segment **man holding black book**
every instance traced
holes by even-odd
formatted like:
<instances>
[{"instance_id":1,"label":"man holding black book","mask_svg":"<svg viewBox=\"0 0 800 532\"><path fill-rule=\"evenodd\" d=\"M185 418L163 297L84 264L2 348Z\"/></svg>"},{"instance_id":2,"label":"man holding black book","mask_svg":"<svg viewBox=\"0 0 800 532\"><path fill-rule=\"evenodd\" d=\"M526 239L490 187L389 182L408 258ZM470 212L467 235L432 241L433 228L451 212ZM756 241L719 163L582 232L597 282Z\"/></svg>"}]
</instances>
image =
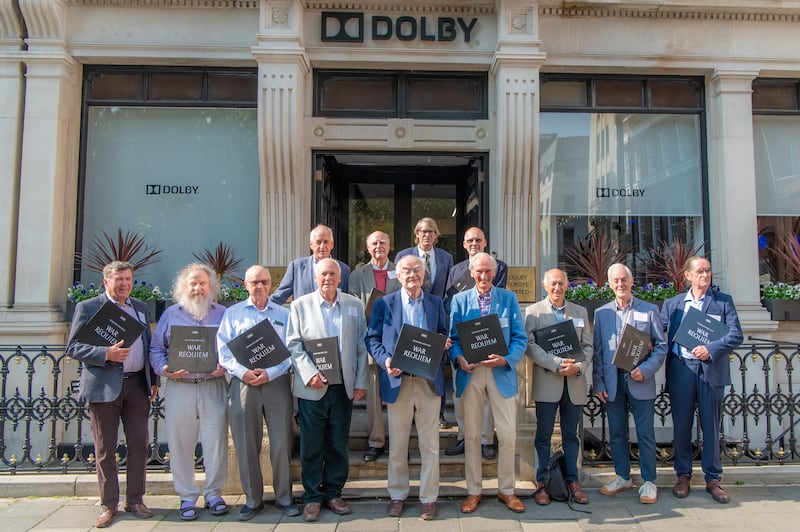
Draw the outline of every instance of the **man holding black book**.
<instances>
[{"instance_id":1,"label":"man holding black book","mask_svg":"<svg viewBox=\"0 0 800 532\"><path fill-rule=\"evenodd\" d=\"M450 335L452 342L449 356L457 362L456 395L462 399L465 430L465 469L468 494L461 507L462 513L474 513L481 499L482 491L482 469L480 439L484 402L487 395L494 416L498 442L498 499L514 512L525 512L525 507L515 493L516 398L518 391L517 365L527 351L527 336L523 318L516 295L512 292L492 285L497 266L495 258L483 252L475 255L469 265L476 286L454 296L451 304ZM498 324L482 329L469 328L474 334L462 338L458 326L463 323L477 325L481 322ZM473 362L467 361L467 355L472 351L495 351L478 360L470 356ZM502 345L504 353L499 352Z\"/></svg>"},{"instance_id":2,"label":"man holding black book","mask_svg":"<svg viewBox=\"0 0 800 532\"><path fill-rule=\"evenodd\" d=\"M674 468L678 477L672 491L675 497L684 498L689 495L692 470L692 428L697 407L703 436L702 463L707 490L718 503L729 503L729 497L720 485L722 470L720 458L720 422L724 387L731 384L728 354L742 343L743 335L736 310L731 296L711 289L711 264L704 257L694 256L685 261L684 274L690 286L689 290L664 302L661 313L662 320L666 327L669 346L666 383L670 398L674 430L675 452ZM691 309L696 309L724 326L714 338L707 338L708 342L692 342L693 348L678 343L678 331Z\"/></svg>"},{"instance_id":3,"label":"man holding black book","mask_svg":"<svg viewBox=\"0 0 800 532\"><path fill-rule=\"evenodd\" d=\"M231 376L229 391L229 417L232 434L238 457L239 474L246 500L236 518L241 521L252 520L263 508L263 480L260 463L264 421L266 422L270 446L270 458L277 507L290 517L299 515L300 511L292 497L292 482L290 468L293 436L292 425L293 403L289 371L292 367L290 357L270 367L248 367L237 359L227 344L267 319L281 340L285 342L289 314L285 308L269 300L271 281L270 272L261 265L253 265L246 271L244 283L250 298L228 308L223 316L217 335L218 360Z\"/></svg>"},{"instance_id":4,"label":"man holding black book","mask_svg":"<svg viewBox=\"0 0 800 532\"><path fill-rule=\"evenodd\" d=\"M425 347L421 341L418 349L409 349L425 362L434 366L435 377L433 381L421 376L402 371L393 365L396 350L403 348L398 343L404 324L444 335L449 331L441 298L423 292L424 266L420 258L409 255L400 259L397 265L397 277L402 287L400 291L386 296L375 303L371 316L367 338L370 352L380 370L380 394L387 404L390 442L389 449L388 490L390 497L387 513L393 517L400 517L409 491L408 447L412 424L416 425L421 462L419 494L422 520L431 520L435 517L439 486L439 435L438 424L439 400L445 391L441 359L423 352ZM444 348L449 348L449 339L444 343ZM443 355L441 350L434 355Z\"/></svg>"},{"instance_id":5,"label":"man holding black book","mask_svg":"<svg viewBox=\"0 0 800 532\"><path fill-rule=\"evenodd\" d=\"M294 394L298 399L301 474L304 491L303 519L310 522L317 521L323 504L337 514L342 515L352 513L349 505L340 495L348 477L349 461L349 436L353 401L363 398L366 391L367 375L366 324L363 305L359 299L337 289L342 273L339 265L334 259L321 259L317 265L315 278L318 290L294 300L291 305L287 341L294 368Z\"/></svg>"},{"instance_id":6,"label":"man holding black book","mask_svg":"<svg viewBox=\"0 0 800 532\"><path fill-rule=\"evenodd\" d=\"M588 498L578 480L578 458L580 447L578 431L583 406L588 401L586 371L590 368L593 352L593 336L588 321L588 314L585 308L565 300L565 293L568 283L566 272L559 269L551 269L545 273L542 284L547 294L543 300L527 307L525 324L529 339L529 344L535 364L533 374L533 397L536 404L536 414L537 422L535 440L537 463L535 502L540 505L550 504L550 498L543 483L550 456L551 442L557 411L559 414L563 446L566 459L566 479L574 501L580 504L588 504ZM552 338L547 334L549 329L561 323L569 323L576 334L567 338L577 340L577 345L572 345L561 333Z\"/></svg>"},{"instance_id":7,"label":"man holding black book","mask_svg":"<svg viewBox=\"0 0 800 532\"><path fill-rule=\"evenodd\" d=\"M609 428L610 445L616 477L600 488L601 494L611 495L633 488L630 472L628 421L627 411L629 406L633 416L638 440L639 462L643 483L639 490L640 503L651 504L657 501L656 474L656 448L654 424L654 406L656 395L655 375L664 362L667 350L663 329L657 306L632 296L633 278L630 268L617 262L608 269L609 284L615 294L615 300L599 308L594 315L594 344L593 385L595 394L606 406ZM630 371L623 370L614 363L615 355L622 356L620 347L627 327L640 331L647 337L646 354L642 351L637 365Z\"/></svg>"},{"instance_id":8,"label":"man holding black book","mask_svg":"<svg viewBox=\"0 0 800 532\"><path fill-rule=\"evenodd\" d=\"M148 451L148 422L151 402L158 392L158 379L149 366L147 359L150 341L149 314L146 304L130 297L133 284L133 268L128 262L114 261L102 268L105 293L77 304L73 318L66 353L84 365L81 374L79 398L88 402L102 511L94 523L98 529L110 526L118 510L120 491L116 456L119 424L122 419L127 451L125 510L138 518L151 518L153 513L143 502ZM109 302L142 326L140 335L130 344L119 341L113 344L88 343L81 340L84 326Z\"/></svg>"},{"instance_id":9,"label":"man holding black book","mask_svg":"<svg viewBox=\"0 0 800 532\"><path fill-rule=\"evenodd\" d=\"M366 248L371 258L370 262L356 269L351 273L348 284L349 294L360 298L367 311L372 294L381 295L389 294L397 291L400 287L396 274L394 263L388 259L388 252L390 248L390 238L384 231L375 231L366 238ZM375 461L384 454L385 438L385 430L382 413L382 402L379 392L378 369L370 357L366 402L368 425L368 448L363 457L365 462Z\"/></svg>"}]
</instances>

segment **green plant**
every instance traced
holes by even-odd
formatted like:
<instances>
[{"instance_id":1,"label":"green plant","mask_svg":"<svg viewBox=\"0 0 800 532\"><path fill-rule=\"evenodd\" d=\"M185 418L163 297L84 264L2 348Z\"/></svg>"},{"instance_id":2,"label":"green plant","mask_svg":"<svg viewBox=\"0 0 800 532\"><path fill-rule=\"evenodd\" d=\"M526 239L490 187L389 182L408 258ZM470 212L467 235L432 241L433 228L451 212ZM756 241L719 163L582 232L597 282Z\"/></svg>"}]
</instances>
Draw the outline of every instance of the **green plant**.
<instances>
[{"instance_id":1,"label":"green plant","mask_svg":"<svg viewBox=\"0 0 800 532\"><path fill-rule=\"evenodd\" d=\"M679 293L674 284L675 283L662 281L661 283L647 283L641 286L634 286L633 293L634 296L640 299L650 301L662 301L673 297Z\"/></svg>"},{"instance_id":2,"label":"green plant","mask_svg":"<svg viewBox=\"0 0 800 532\"><path fill-rule=\"evenodd\" d=\"M565 298L570 301L579 300L613 300L615 296L613 291L607 283L601 286L589 279L586 283L577 283L571 282L565 291Z\"/></svg>"},{"instance_id":3,"label":"green plant","mask_svg":"<svg viewBox=\"0 0 800 532\"><path fill-rule=\"evenodd\" d=\"M84 267L90 271L101 272L106 265L114 261L124 261L130 263L136 272L148 265L158 261L157 257L162 251L145 242L145 237L136 232L127 231L123 236L122 230L118 229L116 239L103 232L101 238L94 234L90 243L90 250Z\"/></svg>"},{"instance_id":4,"label":"green plant","mask_svg":"<svg viewBox=\"0 0 800 532\"><path fill-rule=\"evenodd\" d=\"M220 288L219 300L224 301L242 301L248 298L249 294L242 283L238 282L231 283L223 283Z\"/></svg>"},{"instance_id":5,"label":"green plant","mask_svg":"<svg viewBox=\"0 0 800 532\"><path fill-rule=\"evenodd\" d=\"M67 296L68 300L75 303L98 296L104 291L100 288L96 287L93 282L86 288L82 283L76 282L67 290Z\"/></svg>"},{"instance_id":6,"label":"green plant","mask_svg":"<svg viewBox=\"0 0 800 532\"><path fill-rule=\"evenodd\" d=\"M210 249L206 248L199 252L192 254L196 259L210 266L215 272L221 281L226 280L235 283L242 283L241 278L231 275L232 272L241 266L243 259L235 257L232 248L227 244L220 241L214 249Z\"/></svg>"},{"instance_id":7,"label":"green plant","mask_svg":"<svg viewBox=\"0 0 800 532\"><path fill-rule=\"evenodd\" d=\"M780 282L770 283L761 287L761 299L766 300L800 300L800 284L793 285L791 284Z\"/></svg>"},{"instance_id":8,"label":"green plant","mask_svg":"<svg viewBox=\"0 0 800 532\"><path fill-rule=\"evenodd\" d=\"M623 247L619 238L609 238L602 232L594 231L586 238L579 238L575 247L566 248L564 252L569 266L585 277L581 280L597 284L601 286L607 282L607 269L613 264L624 260L629 251L629 247Z\"/></svg>"},{"instance_id":9,"label":"green plant","mask_svg":"<svg viewBox=\"0 0 800 532\"><path fill-rule=\"evenodd\" d=\"M656 283L671 284L678 291L682 291L686 284L684 272L684 264L691 257L697 255L702 256L705 245L705 241L695 247L694 242L683 242L680 238L676 238L671 244L665 241L660 241L658 248L649 250L643 260L646 279Z\"/></svg>"},{"instance_id":10,"label":"green plant","mask_svg":"<svg viewBox=\"0 0 800 532\"><path fill-rule=\"evenodd\" d=\"M150 300L159 301L163 299L163 294L158 286L148 284L144 281L135 281L130 296L143 301Z\"/></svg>"}]
</instances>

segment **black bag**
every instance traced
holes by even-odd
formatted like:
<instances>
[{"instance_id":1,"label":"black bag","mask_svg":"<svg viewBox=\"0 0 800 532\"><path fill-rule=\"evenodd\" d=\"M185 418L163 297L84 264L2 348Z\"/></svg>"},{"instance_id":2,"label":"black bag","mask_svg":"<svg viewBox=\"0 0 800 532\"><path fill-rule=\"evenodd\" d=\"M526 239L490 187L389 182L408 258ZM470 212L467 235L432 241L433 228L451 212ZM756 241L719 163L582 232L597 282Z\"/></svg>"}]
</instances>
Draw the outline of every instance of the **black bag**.
<instances>
[{"instance_id":1,"label":"black bag","mask_svg":"<svg viewBox=\"0 0 800 532\"><path fill-rule=\"evenodd\" d=\"M566 479L566 459L563 451L559 450L550 456L549 462L545 471L545 475L543 481L543 489L545 489L551 500L559 502L566 502L570 509L584 513L591 513L591 511L576 508L572 506L573 501L572 494Z\"/></svg>"}]
</instances>

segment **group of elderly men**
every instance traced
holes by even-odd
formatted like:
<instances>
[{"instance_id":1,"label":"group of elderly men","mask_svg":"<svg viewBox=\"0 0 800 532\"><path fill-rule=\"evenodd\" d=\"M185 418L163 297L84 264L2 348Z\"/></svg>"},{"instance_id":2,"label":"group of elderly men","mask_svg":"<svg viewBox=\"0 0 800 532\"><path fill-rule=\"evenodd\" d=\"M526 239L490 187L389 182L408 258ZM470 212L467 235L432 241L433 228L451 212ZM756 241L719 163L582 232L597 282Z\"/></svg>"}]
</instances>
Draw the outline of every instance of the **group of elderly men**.
<instances>
[{"instance_id":1,"label":"group of elderly men","mask_svg":"<svg viewBox=\"0 0 800 532\"><path fill-rule=\"evenodd\" d=\"M332 257L333 235L327 226L317 226L310 234L311 255L293 261L272 297L270 271L256 264L246 271L244 283L250 298L226 309L215 302L220 282L210 267L194 262L179 272L172 289L174 304L164 312L151 338L149 326L132 345L96 346L81 342L79 332L104 303L111 302L144 325L149 322L146 306L131 297L133 269L127 262L111 262L103 271L104 294L76 306L67 353L83 363L80 397L89 403L102 511L94 525L107 528L118 511L120 493L115 455L120 420L125 431L127 472L125 510L142 519L153 515L143 501L148 444L148 414L162 377L166 377L166 426L175 490L180 497L180 519L197 519L199 495L213 516L230 511L221 494L227 475L228 424L237 450L240 480L246 499L236 519L248 521L263 509L263 481L259 458L266 421L276 505L287 515L318 521L322 505L341 515L352 511L341 495L349 470L348 443L353 401L366 396L370 434L366 461L378 459L386 444L380 404L387 404L389 442L388 515L400 517L409 494L409 444L412 424L416 425L421 463L419 497L423 521L436 518L439 485L439 431L444 384L443 361L432 380L399 370L391 361L404 323L445 336L445 349L453 365L459 444L447 454L465 453L466 496L460 511L474 513L482 496L482 462L497 432L498 499L515 513L526 509L515 493L517 364L527 352L534 359L533 392L536 408L537 505L551 502L544 482L557 412L559 416L567 467L565 476L574 502L586 504L589 500L579 483L579 421L587 398L589 368L596 396L606 405L616 477L599 490L608 496L633 487L630 472L627 411L633 412L638 441L641 473L640 502L655 503L654 375L665 361L675 432L675 497L688 496L692 467L691 429L696 406L704 436L702 464L707 490L717 502L729 501L720 483L719 427L723 387L731 382L726 357L743 339L731 297L711 289L710 262L694 256L686 264L687 291L657 307L632 296L633 275L625 265L613 264L607 274L616 299L596 311L592 331L585 308L566 301L567 273L557 269L546 271L542 284L548 296L522 313L515 294L504 288L507 266L485 252L486 237L477 226L467 230L463 241L470 258L454 266L451 254L435 246L439 233L435 220L423 217L415 228L417 246L398 252L394 263L388 259L389 236L378 230L365 239L371 261L353 271ZM172 326L217 327L218 366L208 374L169 369L168 356ZM230 341L267 319L291 355L272 367L252 369L241 364L227 346ZM497 315L508 350L474 364L466 359L457 324L490 315ZM689 350L672 341L679 324L691 307L724 322L730 331L723 339ZM611 361L626 323L650 335L651 354L630 373L618 369ZM534 340L535 331L570 319L580 341L581 357L550 356ZM312 358L310 341L337 338L342 384L331 384ZM294 503L290 469L296 399L304 509ZM202 444L206 483L201 491L195 479L195 447ZM368 324L364 309L374 288L387 295L374 302ZM289 311L281 305L292 295Z\"/></svg>"}]
</instances>

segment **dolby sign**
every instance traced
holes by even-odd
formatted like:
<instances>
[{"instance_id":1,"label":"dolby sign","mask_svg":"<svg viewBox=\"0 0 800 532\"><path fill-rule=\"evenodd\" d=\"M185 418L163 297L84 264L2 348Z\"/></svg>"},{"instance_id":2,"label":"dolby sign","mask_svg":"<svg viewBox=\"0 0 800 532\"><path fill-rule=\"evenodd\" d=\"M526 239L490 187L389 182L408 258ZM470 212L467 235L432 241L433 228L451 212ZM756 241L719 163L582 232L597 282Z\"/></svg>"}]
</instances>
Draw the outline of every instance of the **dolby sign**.
<instances>
[{"instance_id":1,"label":"dolby sign","mask_svg":"<svg viewBox=\"0 0 800 532\"><path fill-rule=\"evenodd\" d=\"M446 42L461 41L468 43L473 38L478 22L478 18L413 16L401 16L395 17L372 15L367 18L362 12L321 12L321 41L326 42L364 42L367 38L373 41L384 41L394 39L402 41L425 41Z\"/></svg>"}]
</instances>

